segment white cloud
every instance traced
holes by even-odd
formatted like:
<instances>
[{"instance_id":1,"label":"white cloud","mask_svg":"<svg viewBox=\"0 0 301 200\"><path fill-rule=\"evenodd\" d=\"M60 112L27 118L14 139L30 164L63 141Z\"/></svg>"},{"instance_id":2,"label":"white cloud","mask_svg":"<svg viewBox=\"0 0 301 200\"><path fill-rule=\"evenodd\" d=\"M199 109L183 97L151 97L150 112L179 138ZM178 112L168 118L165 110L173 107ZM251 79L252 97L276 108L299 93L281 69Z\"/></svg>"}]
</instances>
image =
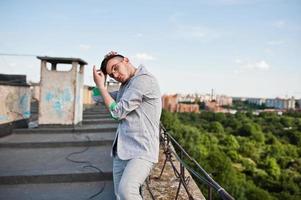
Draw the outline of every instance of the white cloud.
<instances>
[{"instance_id":1,"label":"white cloud","mask_svg":"<svg viewBox=\"0 0 301 200\"><path fill-rule=\"evenodd\" d=\"M235 68L234 73L237 74L242 71L249 70L253 70L266 71L270 69L271 67L265 60L261 60L253 62L245 61L244 61L240 59L236 59L235 62L236 63L240 66L240 69L236 69Z\"/></svg>"},{"instance_id":2,"label":"white cloud","mask_svg":"<svg viewBox=\"0 0 301 200\"><path fill-rule=\"evenodd\" d=\"M90 48L91 50L91 45L84 44L80 44L79 46L80 50L85 51L89 50Z\"/></svg>"},{"instance_id":3,"label":"white cloud","mask_svg":"<svg viewBox=\"0 0 301 200\"><path fill-rule=\"evenodd\" d=\"M155 60L155 57L149 54L145 53L137 53L134 57L139 60Z\"/></svg>"},{"instance_id":4,"label":"white cloud","mask_svg":"<svg viewBox=\"0 0 301 200\"><path fill-rule=\"evenodd\" d=\"M269 64L268 65L266 61L262 60L260 61L258 61L254 63L248 63L243 66L246 68L251 69L266 70L270 69L270 65Z\"/></svg>"},{"instance_id":5,"label":"white cloud","mask_svg":"<svg viewBox=\"0 0 301 200\"><path fill-rule=\"evenodd\" d=\"M271 67L266 61L262 60L254 63L251 63L247 65L245 65L251 69L267 70L271 68Z\"/></svg>"}]
</instances>

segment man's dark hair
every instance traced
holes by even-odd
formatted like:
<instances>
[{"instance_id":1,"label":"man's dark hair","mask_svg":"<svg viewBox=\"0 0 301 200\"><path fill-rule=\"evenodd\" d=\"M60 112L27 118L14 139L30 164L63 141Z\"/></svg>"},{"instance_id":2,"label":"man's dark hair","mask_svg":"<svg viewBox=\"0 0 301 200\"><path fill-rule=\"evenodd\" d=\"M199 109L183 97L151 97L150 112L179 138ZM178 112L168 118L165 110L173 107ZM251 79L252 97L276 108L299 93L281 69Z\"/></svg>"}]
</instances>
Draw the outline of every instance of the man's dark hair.
<instances>
[{"instance_id":1,"label":"man's dark hair","mask_svg":"<svg viewBox=\"0 0 301 200\"><path fill-rule=\"evenodd\" d=\"M103 75L107 75L106 67L109 60L110 60L116 57L124 58L125 57L119 54L114 54L116 55L112 54L114 55L110 55L104 58L101 64L101 68L99 69L105 74Z\"/></svg>"}]
</instances>

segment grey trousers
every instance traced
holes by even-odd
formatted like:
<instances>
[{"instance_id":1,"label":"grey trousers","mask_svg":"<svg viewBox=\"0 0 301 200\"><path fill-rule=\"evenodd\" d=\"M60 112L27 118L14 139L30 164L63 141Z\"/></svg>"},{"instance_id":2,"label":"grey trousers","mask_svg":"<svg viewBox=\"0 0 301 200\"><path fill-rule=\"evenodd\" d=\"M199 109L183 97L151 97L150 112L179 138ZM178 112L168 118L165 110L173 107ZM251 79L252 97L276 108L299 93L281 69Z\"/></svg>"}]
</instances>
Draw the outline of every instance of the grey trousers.
<instances>
[{"instance_id":1,"label":"grey trousers","mask_svg":"<svg viewBox=\"0 0 301 200\"><path fill-rule=\"evenodd\" d=\"M114 187L115 195L117 200L141 200L143 199L139 192L139 188L141 187L148 176L154 164L154 163L140 158L127 160L122 160L116 155L113 159L113 175Z\"/></svg>"}]
</instances>

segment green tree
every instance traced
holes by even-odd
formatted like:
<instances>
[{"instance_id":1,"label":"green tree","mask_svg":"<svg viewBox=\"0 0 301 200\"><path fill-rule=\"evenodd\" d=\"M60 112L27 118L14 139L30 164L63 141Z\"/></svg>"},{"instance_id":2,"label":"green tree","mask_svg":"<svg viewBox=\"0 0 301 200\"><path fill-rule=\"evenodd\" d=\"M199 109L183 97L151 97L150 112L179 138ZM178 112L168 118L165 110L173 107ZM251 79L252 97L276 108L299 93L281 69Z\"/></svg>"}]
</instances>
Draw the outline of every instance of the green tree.
<instances>
[{"instance_id":1,"label":"green tree","mask_svg":"<svg viewBox=\"0 0 301 200\"><path fill-rule=\"evenodd\" d=\"M300 142L301 122L301 114L296 112L285 113L283 116L279 116L275 113L262 113L258 116L254 115L250 113L240 112L234 115L219 114L210 112L194 113L171 113L163 111L161 121L174 137L192 157L196 159L216 181L228 191L231 195L240 200L255 199L282 199L295 200L300 199L301 165L301 146Z\"/></svg>"},{"instance_id":2,"label":"green tree","mask_svg":"<svg viewBox=\"0 0 301 200\"><path fill-rule=\"evenodd\" d=\"M293 125L293 121L294 121L292 117L286 116L284 116L280 118L280 122L281 122L283 126L288 127L292 127Z\"/></svg>"},{"instance_id":3,"label":"green tree","mask_svg":"<svg viewBox=\"0 0 301 200\"><path fill-rule=\"evenodd\" d=\"M249 198L247 199L254 200L273 200L276 199L272 196L266 191L258 187L253 184L249 184L247 188L246 195Z\"/></svg>"},{"instance_id":4,"label":"green tree","mask_svg":"<svg viewBox=\"0 0 301 200\"><path fill-rule=\"evenodd\" d=\"M230 135L226 135L221 139L220 140L219 144L223 145L224 146L229 150L238 150L240 146L238 142L235 137L236 136Z\"/></svg>"},{"instance_id":5,"label":"green tree","mask_svg":"<svg viewBox=\"0 0 301 200\"><path fill-rule=\"evenodd\" d=\"M281 171L281 170L275 159L275 158L270 157L266 159L266 171L276 179L278 179L280 175Z\"/></svg>"},{"instance_id":6,"label":"green tree","mask_svg":"<svg viewBox=\"0 0 301 200\"><path fill-rule=\"evenodd\" d=\"M224 133L224 129L223 125L219 122L217 121L215 121L211 123L210 126L210 132L215 133Z\"/></svg>"},{"instance_id":7,"label":"green tree","mask_svg":"<svg viewBox=\"0 0 301 200\"><path fill-rule=\"evenodd\" d=\"M251 123L250 122L248 123L244 123L240 129L238 130L238 134L241 136L247 136L247 137L252 135L253 133L257 131L255 126Z\"/></svg>"}]
</instances>

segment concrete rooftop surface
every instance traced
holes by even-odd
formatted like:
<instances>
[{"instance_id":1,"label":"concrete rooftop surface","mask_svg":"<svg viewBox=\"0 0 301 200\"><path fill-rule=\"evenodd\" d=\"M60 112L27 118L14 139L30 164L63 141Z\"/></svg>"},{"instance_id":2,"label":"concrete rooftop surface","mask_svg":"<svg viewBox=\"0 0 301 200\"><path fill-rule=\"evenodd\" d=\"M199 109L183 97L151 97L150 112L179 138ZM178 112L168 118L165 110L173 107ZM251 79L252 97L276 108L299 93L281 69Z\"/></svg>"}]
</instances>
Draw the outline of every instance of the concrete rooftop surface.
<instances>
[{"instance_id":1,"label":"concrete rooftop surface","mask_svg":"<svg viewBox=\"0 0 301 200\"><path fill-rule=\"evenodd\" d=\"M41 200L44 199L70 199L74 200L91 199L104 199L106 200L115 199L112 178L112 159L110 156L110 151L117 127L117 123L111 119L104 107L97 106L93 108L84 110L83 117L82 126L73 127L53 126L22 129L15 129L12 134L0 139L0 199L18 200L33 199ZM37 119L37 104L32 107L33 115L32 119Z\"/></svg>"},{"instance_id":2,"label":"concrete rooftop surface","mask_svg":"<svg viewBox=\"0 0 301 200\"><path fill-rule=\"evenodd\" d=\"M4 137L0 138L0 199L17 200L31 200L70 199L74 200L93 199L97 199L108 200L115 199L112 177L112 159L110 156L110 152L118 123L111 118L106 109L102 106L92 106L84 110L82 125L74 127L62 126L44 126L36 127L38 108L37 104L33 104L31 109L32 113L31 120L31 126L36 128L18 129L14 129L12 134ZM143 198L147 200L156 199L161 200L170 199L174 199L177 191L178 180L175 176L169 163L167 163L161 178L157 179L161 171L164 162L165 156L161 148L159 162L154 167L148 179L148 185L145 183L142 189ZM188 183L188 186L195 199L205 199L201 193L193 180ZM187 199L188 197L182 186L178 199Z\"/></svg>"}]
</instances>

